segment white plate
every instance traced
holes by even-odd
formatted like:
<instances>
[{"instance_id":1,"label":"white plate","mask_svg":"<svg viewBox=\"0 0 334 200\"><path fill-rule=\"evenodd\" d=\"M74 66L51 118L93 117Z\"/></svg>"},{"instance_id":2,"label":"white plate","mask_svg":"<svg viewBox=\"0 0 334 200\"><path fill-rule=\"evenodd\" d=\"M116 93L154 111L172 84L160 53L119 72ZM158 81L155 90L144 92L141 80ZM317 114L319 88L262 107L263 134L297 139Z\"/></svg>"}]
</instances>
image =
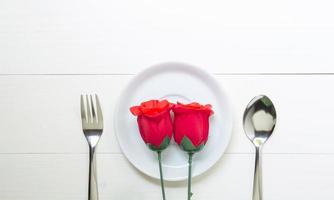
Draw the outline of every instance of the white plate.
<instances>
[{"instance_id":1,"label":"white plate","mask_svg":"<svg viewBox=\"0 0 334 200\"><path fill-rule=\"evenodd\" d=\"M134 105L137 105L144 101L152 99L167 99L172 102L180 101L185 103L195 101L205 104L208 103L212 104L215 113L210 120L210 129L208 142L202 151L194 155L193 163L193 177L197 176L205 172L217 162L223 154L229 142L232 129L232 115L227 96L213 77L201 69L186 64L178 63L164 63L149 68L138 74L129 84L120 97L115 109L114 117L115 121L114 126L119 144L124 154L127 158L138 170L151 177L159 179L159 172L157 158L157 154L149 149L145 144L141 138L138 130L136 118L130 113L129 108ZM174 181L183 180L187 178L187 154L180 149L174 141L162 154L163 164L163 171L165 180Z\"/></svg>"}]
</instances>

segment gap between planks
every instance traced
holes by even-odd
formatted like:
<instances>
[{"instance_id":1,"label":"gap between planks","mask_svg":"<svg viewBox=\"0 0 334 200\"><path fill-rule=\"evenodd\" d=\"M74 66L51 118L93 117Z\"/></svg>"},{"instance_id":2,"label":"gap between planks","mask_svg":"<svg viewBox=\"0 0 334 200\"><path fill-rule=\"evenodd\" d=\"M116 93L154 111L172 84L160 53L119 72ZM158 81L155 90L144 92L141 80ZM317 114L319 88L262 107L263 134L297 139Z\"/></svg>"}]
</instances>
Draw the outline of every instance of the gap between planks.
<instances>
[{"instance_id":1,"label":"gap between planks","mask_svg":"<svg viewBox=\"0 0 334 200\"><path fill-rule=\"evenodd\" d=\"M100 75L104 76L114 76L112 75L119 76L132 76L137 74L139 73L49 73L51 74L45 73L23 73L21 74L0 74L0 76L96 76ZM211 74L219 76L221 75L242 76L256 75L263 76L333 76L334 74L334 73L211 73Z\"/></svg>"},{"instance_id":2,"label":"gap between planks","mask_svg":"<svg viewBox=\"0 0 334 200\"><path fill-rule=\"evenodd\" d=\"M41 153L33 152L25 152L19 153L21 152L16 153L16 152L11 153L6 152L8 153L0 153L0 157L2 155L84 155L89 153L87 152L80 152L76 153L66 152L39 152ZM334 153L261 153L264 155L308 155L313 156L311 155L318 156L334 155ZM119 155L124 156L124 154L123 153L115 152L96 152L97 154L102 155ZM254 153L224 153L224 155L254 155Z\"/></svg>"}]
</instances>

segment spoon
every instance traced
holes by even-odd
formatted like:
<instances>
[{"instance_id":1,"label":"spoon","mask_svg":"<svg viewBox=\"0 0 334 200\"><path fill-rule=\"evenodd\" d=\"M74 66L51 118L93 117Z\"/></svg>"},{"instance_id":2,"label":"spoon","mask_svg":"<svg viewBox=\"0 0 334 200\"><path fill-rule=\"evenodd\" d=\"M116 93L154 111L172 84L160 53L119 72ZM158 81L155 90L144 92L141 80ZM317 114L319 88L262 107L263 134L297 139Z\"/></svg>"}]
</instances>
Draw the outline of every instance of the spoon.
<instances>
[{"instance_id":1,"label":"spoon","mask_svg":"<svg viewBox=\"0 0 334 200\"><path fill-rule=\"evenodd\" d=\"M263 95L259 95L252 99L247 106L244 112L243 119L243 125L245 133L250 140L254 145L256 149L255 162L255 167L253 185L253 200L262 200L262 186L261 151L262 147L264 144L272 134L276 124L276 111L272 102L267 96Z\"/></svg>"}]
</instances>

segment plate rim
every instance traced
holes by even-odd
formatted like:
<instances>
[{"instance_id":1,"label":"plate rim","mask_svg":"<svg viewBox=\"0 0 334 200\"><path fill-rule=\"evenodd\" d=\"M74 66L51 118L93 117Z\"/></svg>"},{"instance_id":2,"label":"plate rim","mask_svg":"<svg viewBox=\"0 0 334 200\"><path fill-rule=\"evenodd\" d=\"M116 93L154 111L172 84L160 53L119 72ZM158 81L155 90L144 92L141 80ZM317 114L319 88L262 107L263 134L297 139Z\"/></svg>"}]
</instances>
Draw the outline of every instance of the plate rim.
<instances>
[{"instance_id":1,"label":"plate rim","mask_svg":"<svg viewBox=\"0 0 334 200\"><path fill-rule=\"evenodd\" d=\"M124 151L124 147L121 144L118 132L117 117L115 117L119 111L119 106L121 103L121 101L128 92L133 83L138 82L142 76L159 70L165 68L171 68L172 65L175 68L179 68L183 70L190 70L194 71L199 74L205 74L206 77L209 77L212 82L219 91L219 93L223 94L226 99L225 100L226 107L230 114L230 121L227 125L228 134L227 138L228 140L227 144L221 152L219 156L210 164L208 166L205 170L201 170L196 174L193 175L192 178L198 177L208 171L214 166L215 166L225 153L225 152L229 145L231 140L233 128L233 114L229 97L228 96L222 86L221 86L213 75L198 66L182 62L176 62L172 61L168 62L161 62L150 66L136 73L123 89L118 97L113 110L113 125L114 123L113 129L115 133L118 144L123 154L129 163L141 173L145 175L154 179L158 179L160 178L155 176L145 172L145 171L142 167L138 166L131 162L128 156ZM174 182L179 181L183 181L187 179L187 176L183 176L185 177L165 178L163 179L166 181Z\"/></svg>"}]
</instances>

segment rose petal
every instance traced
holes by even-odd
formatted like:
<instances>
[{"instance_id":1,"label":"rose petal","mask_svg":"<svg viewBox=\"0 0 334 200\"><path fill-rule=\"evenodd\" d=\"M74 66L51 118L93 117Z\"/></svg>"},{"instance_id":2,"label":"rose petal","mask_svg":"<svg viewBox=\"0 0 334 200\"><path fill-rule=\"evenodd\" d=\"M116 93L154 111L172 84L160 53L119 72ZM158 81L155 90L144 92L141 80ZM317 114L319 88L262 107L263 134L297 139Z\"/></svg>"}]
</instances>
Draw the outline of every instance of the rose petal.
<instances>
[{"instance_id":1,"label":"rose petal","mask_svg":"<svg viewBox=\"0 0 334 200\"><path fill-rule=\"evenodd\" d=\"M131 113L136 116L140 115L142 113L140 109L140 106L134 106L130 108Z\"/></svg>"}]
</instances>

